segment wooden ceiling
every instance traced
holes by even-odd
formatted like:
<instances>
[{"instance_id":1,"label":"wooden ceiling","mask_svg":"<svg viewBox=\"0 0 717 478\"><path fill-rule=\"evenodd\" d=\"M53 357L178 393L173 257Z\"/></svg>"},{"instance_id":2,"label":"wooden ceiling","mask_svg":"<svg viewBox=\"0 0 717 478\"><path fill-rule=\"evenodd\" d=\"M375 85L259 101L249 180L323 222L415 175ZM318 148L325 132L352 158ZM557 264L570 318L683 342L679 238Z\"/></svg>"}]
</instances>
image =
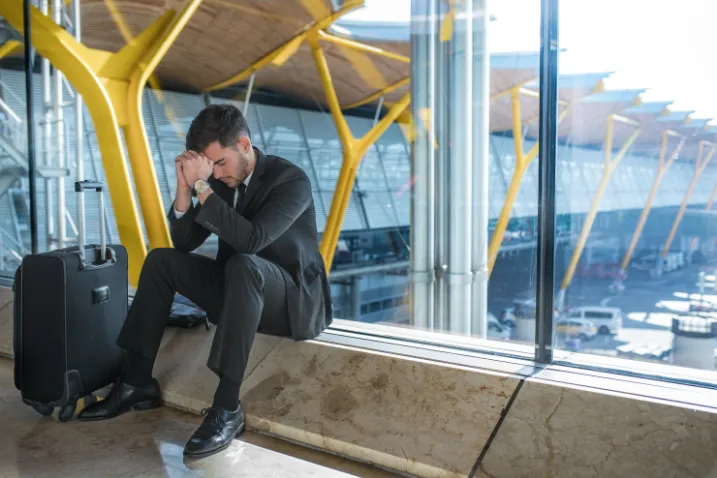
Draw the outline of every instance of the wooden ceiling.
<instances>
[{"instance_id":1,"label":"wooden ceiling","mask_svg":"<svg viewBox=\"0 0 717 478\"><path fill-rule=\"evenodd\" d=\"M316 17L324 18L332 13L331 0L204 0L159 65L155 73L163 86L198 91L223 81L242 71L302 31L306 26L314 23ZM89 47L115 52L127 43L127 34L136 37L168 8L181 9L184 4L182 0L81 0L83 41Z\"/></svg>"},{"instance_id":2,"label":"wooden ceiling","mask_svg":"<svg viewBox=\"0 0 717 478\"><path fill-rule=\"evenodd\" d=\"M402 62L371 53L357 51L344 46L322 41L322 47L340 104L345 106L359 101L410 75L410 65ZM327 108L326 96L321 84L316 66L309 46L305 41L289 60L281 66L268 65L257 72L254 85L282 93L293 98L304 101L315 108L318 104L323 108ZM408 88L404 88L400 91L386 96L385 101L396 101Z\"/></svg>"},{"instance_id":3,"label":"wooden ceiling","mask_svg":"<svg viewBox=\"0 0 717 478\"><path fill-rule=\"evenodd\" d=\"M204 0L154 72L162 88L198 92L231 78L281 46L312 25L334 13L331 0ZM560 126L560 137L570 136L573 144L600 144L604 137L606 113L624 115L646 124L638 143L654 149L665 128L677 128L687 124L681 117L669 122L670 110L658 108L629 111L640 104L638 94L618 98L602 93L605 74L596 73L582 78L573 77L560 88L561 109L568 108L567 114ZM185 0L81 0L83 41L89 47L116 52L137 36L169 8L180 10ZM392 84L410 77L410 64L369 52L358 51L342 45L321 41L340 104L345 107L366 98ZM328 110L327 102L309 46L304 42L290 58L280 66L269 64L256 73L254 87L281 93L300 104ZM535 53L499 54L495 65L491 59L490 93L496 97L491 100L491 132L512 130L510 95L497 95L519 84L536 93L538 59ZM538 96L521 94L521 115L528 137L537 137ZM363 42L373 47L410 57L410 42ZM634 127L622 123L616 126L616 148L631 133ZM383 96L387 104L393 103L410 90L407 84ZM682 133L702 137L706 130L692 127ZM605 94L607 101L596 101ZM247 85L248 78L237 85Z\"/></svg>"}]
</instances>

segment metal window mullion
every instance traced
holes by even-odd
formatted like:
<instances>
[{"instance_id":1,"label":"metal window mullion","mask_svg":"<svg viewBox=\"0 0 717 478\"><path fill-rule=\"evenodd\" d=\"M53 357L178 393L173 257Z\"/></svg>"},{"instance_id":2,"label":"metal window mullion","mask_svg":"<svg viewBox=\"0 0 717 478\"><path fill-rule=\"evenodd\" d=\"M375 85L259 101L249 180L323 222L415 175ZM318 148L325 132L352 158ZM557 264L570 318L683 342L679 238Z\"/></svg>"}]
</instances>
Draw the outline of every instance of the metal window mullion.
<instances>
[{"instance_id":1,"label":"metal window mullion","mask_svg":"<svg viewBox=\"0 0 717 478\"><path fill-rule=\"evenodd\" d=\"M155 109L152 105L153 102L151 98L147 98L146 103L149 110L151 121L150 121L155 138L158 147L157 152L159 156L159 161L165 177L167 198L171 203L173 192L172 194L169 178L169 173L162 149L162 143L159 132L155 110ZM141 94L145 95L146 90Z\"/></svg>"},{"instance_id":2,"label":"metal window mullion","mask_svg":"<svg viewBox=\"0 0 717 478\"><path fill-rule=\"evenodd\" d=\"M394 218L398 227L399 220L396 206L392 192L391 187L388 180L385 167L383 163L383 156L380 149L378 141L372 145L376 152L380 169L383 176L385 185L390 199ZM374 119L373 126L377 124L383 104L383 95L379 102Z\"/></svg>"},{"instance_id":3,"label":"metal window mullion","mask_svg":"<svg viewBox=\"0 0 717 478\"><path fill-rule=\"evenodd\" d=\"M327 219L328 210L326 207L324 199L321 193L321 189L318 175L316 169L316 167L308 140L308 136L301 112L297 111L299 126L300 124L301 136L303 139L312 173L313 174L319 199L323 216L325 222Z\"/></svg>"},{"instance_id":4,"label":"metal window mullion","mask_svg":"<svg viewBox=\"0 0 717 478\"><path fill-rule=\"evenodd\" d=\"M264 130L263 122L263 118L261 112L261 111L257 105L254 105L255 112L257 125L258 125L259 133L264 148L267 148L267 143Z\"/></svg>"},{"instance_id":5,"label":"metal window mullion","mask_svg":"<svg viewBox=\"0 0 717 478\"><path fill-rule=\"evenodd\" d=\"M552 341L553 335L553 309L555 278L555 248L556 190L555 186L558 121L558 102L557 89L558 67L558 0L541 0L540 58L539 83L540 120L539 127L539 168L537 262L536 301L536 351L535 358L537 362L548 363L552 361L553 355Z\"/></svg>"}]
</instances>

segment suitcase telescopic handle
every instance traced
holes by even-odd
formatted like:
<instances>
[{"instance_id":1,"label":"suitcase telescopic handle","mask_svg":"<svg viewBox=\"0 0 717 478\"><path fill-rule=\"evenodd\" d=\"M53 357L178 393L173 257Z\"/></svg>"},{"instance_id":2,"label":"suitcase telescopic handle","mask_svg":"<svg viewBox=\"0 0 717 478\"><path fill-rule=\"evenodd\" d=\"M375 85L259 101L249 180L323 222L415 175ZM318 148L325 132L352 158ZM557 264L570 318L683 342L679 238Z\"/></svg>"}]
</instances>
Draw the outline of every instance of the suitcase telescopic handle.
<instances>
[{"instance_id":1,"label":"suitcase telescopic handle","mask_svg":"<svg viewBox=\"0 0 717 478\"><path fill-rule=\"evenodd\" d=\"M94 190L98 192L98 202L100 214L99 226L100 228L100 249L101 263L105 264L107 257L107 250L105 238L105 226L103 190L104 186L102 182L89 180L75 181L75 190L79 195L83 194L86 190ZM80 227L79 228L78 240L79 252L81 260L81 267L86 268L90 267L85 261L84 226L85 222L84 217L80 217L78 222ZM115 262L113 256L111 262Z\"/></svg>"},{"instance_id":2,"label":"suitcase telescopic handle","mask_svg":"<svg viewBox=\"0 0 717 478\"><path fill-rule=\"evenodd\" d=\"M100 182L88 180L82 181L75 181L75 190L77 193L81 193L88 189L92 189L101 193L104 187L102 183Z\"/></svg>"}]
</instances>

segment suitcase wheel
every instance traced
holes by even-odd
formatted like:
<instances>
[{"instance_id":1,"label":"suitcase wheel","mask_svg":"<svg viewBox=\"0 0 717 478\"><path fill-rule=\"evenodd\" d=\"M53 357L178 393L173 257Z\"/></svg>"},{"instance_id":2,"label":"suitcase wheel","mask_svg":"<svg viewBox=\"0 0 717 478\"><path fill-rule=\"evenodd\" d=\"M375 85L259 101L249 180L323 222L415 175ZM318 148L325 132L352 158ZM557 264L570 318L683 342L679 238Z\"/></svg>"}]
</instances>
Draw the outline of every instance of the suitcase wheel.
<instances>
[{"instance_id":1,"label":"suitcase wheel","mask_svg":"<svg viewBox=\"0 0 717 478\"><path fill-rule=\"evenodd\" d=\"M72 419L74 415L76 408L76 403L72 403L59 408L57 415L57 419L62 422L66 422Z\"/></svg>"},{"instance_id":2,"label":"suitcase wheel","mask_svg":"<svg viewBox=\"0 0 717 478\"><path fill-rule=\"evenodd\" d=\"M32 404L32 408L35 410L43 416L47 417L51 415L53 411L52 407L48 405L38 404Z\"/></svg>"}]
</instances>

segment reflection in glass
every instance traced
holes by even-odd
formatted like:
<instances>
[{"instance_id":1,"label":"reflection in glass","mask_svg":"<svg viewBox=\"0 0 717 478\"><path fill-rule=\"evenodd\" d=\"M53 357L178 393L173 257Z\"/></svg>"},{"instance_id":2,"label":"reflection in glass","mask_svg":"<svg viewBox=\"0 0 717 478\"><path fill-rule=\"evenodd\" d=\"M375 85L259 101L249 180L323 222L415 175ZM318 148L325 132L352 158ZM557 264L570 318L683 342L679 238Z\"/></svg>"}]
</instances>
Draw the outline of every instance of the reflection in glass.
<instances>
[{"instance_id":1,"label":"reflection in glass","mask_svg":"<svg viewBox=\"0 0 717 478\"><path fill-rule=\"evenodd\" d=\"M637 4L612 0L598 5L591 2L560 2L561 47L565 49L560 61L559 91L567 112L559 128L558 172L558 222L569 223L571 241L557 246L556 271L559 290L556 302L560 312L554 326L557 348L574 351L710 370L715 369L717 302L713 290L716 260L715 247L715 218L711 212L717 180L714 158L717 136L709 121L717 112L705 75L709 74L700 58L707 53L699 38L710 14L717 13L711 1L680 4L680 21L673 21L674 10L660 4L653 11L653 21L636 24L629 20L640 11ZM663 18L673 26L669 37L659 27ZM655 50L673 61L656 62L650 55ZM626 31L630 35L603 35L606 24L611 31Z\"/></svg>"},{"instance_id":2,"label":"reflection in glass","mask_svg":"<svg viewBox=\"0 0 717 478\"><path fill-rule=\"evenodd\" d=\"M402 1L403 9L396 10L408 24L391 28L364 22L356 31L369 36L361 41L412 58L409 62L366 56L379 72L403 85L360 107L345 110L347 123L356 137L364 135L409 88L414 93L410 113L402 116L369 149L359 165L338 241L330 278L337 318L522 342L533 344L535 327L535 263L538 157L538 0L493 2L486 16L483 2L473 2L473 11L460 10L466 6L437 0ZM334 122L320 98L302 108L284 106L274 97L255 90L247 107L242 101L249 92L243 87L204 95L146 88L143 116L162 201L167 208L175 194L173 159L184 150L184 136L193 117L209 102L234 102L246 112L255 145L270 154L277 154L303 167L313 186L319 233L324 232L342 163L342 148ZM63 80L59 113L53 105L56 81L36 74L38 158L56 165L62 155L72 177L78 169L76 137L82 137L81 162L86 177L106 181L93 123L84 107L79 133L72 88ZM3 271L11 273L27 250L27 184L20 176L0 197L0 230ZM76 233L76 200L69 180L64 181L65 212L59 221L57 179L37 181L42 250L74 242ZM24 89L22 72L3 68L1 98L20 117L17 125L3 116L2 132L9 135L18 124L18 146L24 149ZM97 198L86 197L87 243L96 242ZM362 73L368 63L336 62L329 57L334 78ZM119 240L113 205L106 200L108 241ZM578 223L562 217L559 243L573 238ZM214 236L196 252L213 256L218 245ZM373 9L385 17L391 13L376 1L368 1L364 12ZM575 94L585 94L588 87L575 78ZM583 175L582 169L570 166L567 175ZM572 158L563 153L559 161L572 165Z\"/></svg>"}]
</instances>

